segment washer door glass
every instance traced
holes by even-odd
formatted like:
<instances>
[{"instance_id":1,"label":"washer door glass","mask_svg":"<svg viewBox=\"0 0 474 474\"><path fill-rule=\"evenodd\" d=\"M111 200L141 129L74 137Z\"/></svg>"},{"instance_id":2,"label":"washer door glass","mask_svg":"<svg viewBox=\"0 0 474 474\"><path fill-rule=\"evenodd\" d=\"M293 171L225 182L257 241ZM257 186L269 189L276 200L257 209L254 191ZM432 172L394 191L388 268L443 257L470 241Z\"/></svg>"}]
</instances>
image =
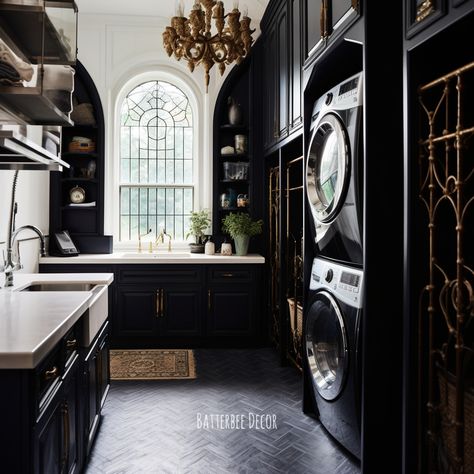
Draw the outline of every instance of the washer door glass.
<instances>
[{"instance_id":1,"label":"washer door glass","mask_svg":"<svg viewBox=\"0 0 474 474\"><path fill-rule=\"evenodd\" d=\"M327 400L334 400L341 393L345 380L348 367L348 348L346 331L341 311L333 296L324 290L317 295L308 312L306 330L306 353L315 388L322 397Z\"/></svg>"},{"instance_id":2,"label":"washer door glass","mask_svg":"<svg viewBox=\"0 0 474 474\"><path fill-rule=\"evenodd\" d=\"M313 133L309 149L306 170L307 193L315 218L322 223L329 223L335 218L344 201L349 175L349 147L347 135L345 128L340 119L332 113L327 113L319 122Z\"/></svg>"}]
</instances>

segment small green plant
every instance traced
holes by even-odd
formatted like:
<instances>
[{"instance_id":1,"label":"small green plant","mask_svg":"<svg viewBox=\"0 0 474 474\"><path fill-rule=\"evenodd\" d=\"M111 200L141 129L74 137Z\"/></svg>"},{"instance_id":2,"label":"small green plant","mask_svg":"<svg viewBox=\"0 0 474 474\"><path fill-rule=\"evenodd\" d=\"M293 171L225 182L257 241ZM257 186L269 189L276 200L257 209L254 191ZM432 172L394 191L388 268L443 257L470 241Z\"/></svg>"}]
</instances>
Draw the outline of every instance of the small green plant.
<instances>
[{"instance_id":1,"label":"small green plant","mask_svg":"<svg viewBox=\"0 0 474 474\"><path fill-rule=\"evenodd\" d=\"M253 221L249 214L241 212L242 213L229 213L226 217L222 219L223 226L222 228L223 232L228 233L234 240L237 235L244 235L250 237L261 233L263 228L263 221L259 220Z\"/></svg>"},{"instance_id":2,"label":"small green plant","mask_svg":"<svg viewBox=\"0 0 474 474\"><path fill-rule=\"evenodd\" d=\"M199 211L192 211L189 219L190 223L189 230L186 236L186 240L192 235L194 236L196 244L202 244L202 237L205 235L204 232L209 226L211 221L209 212L206 208Z\"/></svg>"}]
</instances>

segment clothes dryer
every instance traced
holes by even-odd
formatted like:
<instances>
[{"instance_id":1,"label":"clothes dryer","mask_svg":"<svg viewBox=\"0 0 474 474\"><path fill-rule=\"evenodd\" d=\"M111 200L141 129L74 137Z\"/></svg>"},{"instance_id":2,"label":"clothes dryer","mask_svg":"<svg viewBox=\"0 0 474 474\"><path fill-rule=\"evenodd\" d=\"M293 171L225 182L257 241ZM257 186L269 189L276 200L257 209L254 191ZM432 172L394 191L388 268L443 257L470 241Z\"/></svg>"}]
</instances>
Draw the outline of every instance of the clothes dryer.
<instances>
[{"instance_id":1,"label":"clothes dryer","mask_svg":"<svg viewBox=\"0 0 474 474\"><path fill-rule=\"evenodd\" d=\"M316 255L351 264L362 265L362 204L363 188L362 129L363 77L361 72L351 77L330 90L317 100L313 108L310 131L310 138L306 161L306 188L307 200L313 219L310 223L312 236L316 245Z\"/></svg>"},{"instance_id":2,"label":"clothes dryer","mask_svg":"<svg viewBox=\"0 0 474 474\"><path fill-rule=\"evenodd\" d=\"M304 382L310 386L321 423L334 438L360 460L361 450L361 333L363 273L360 269L338 264L327 260L316 258L313 262L304 329L305 365Z\"/></svg>"}]
</instances>

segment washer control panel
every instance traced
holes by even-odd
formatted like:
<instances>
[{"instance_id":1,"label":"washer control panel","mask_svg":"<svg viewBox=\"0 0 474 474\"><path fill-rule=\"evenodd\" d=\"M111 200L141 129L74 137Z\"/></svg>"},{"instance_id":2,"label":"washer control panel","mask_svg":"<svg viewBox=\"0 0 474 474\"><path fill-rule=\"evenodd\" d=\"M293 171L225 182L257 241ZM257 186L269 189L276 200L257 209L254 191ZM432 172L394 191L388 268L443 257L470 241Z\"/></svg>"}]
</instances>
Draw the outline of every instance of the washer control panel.
<instances>
[{"instance_id":1,"label":"washer control panel","mask_svg":"<svg viewBox=\"0 0 474 474\"><path fill-rule=\"evenodd\" d=\"M310 290L316 290L324 288L329 289L333 295L343 302L349 305L360 309L362 304L363 270L317 258L316 257L313 261L311 276Z\"/></svg>"},{"instance_id":2,"label":"washer control panel","mask_svg":"<svg viewBox=\"0 0 474 474\"><path fill-rule=\"evenodd\" d=\"M350 109L363 105L363 77L362 73L358 73L328 91L317 100L313 107L310 130L313 129L319 116L330 110L343 110Z\"/></svg>"}]
</instances>

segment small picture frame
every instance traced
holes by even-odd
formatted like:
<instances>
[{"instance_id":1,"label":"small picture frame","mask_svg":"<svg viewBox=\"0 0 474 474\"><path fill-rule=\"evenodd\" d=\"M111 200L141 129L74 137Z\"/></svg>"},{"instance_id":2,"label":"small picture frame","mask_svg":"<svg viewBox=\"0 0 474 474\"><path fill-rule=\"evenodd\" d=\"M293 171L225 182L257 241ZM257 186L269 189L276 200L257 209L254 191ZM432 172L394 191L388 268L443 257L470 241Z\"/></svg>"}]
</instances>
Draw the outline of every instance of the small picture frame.
<instances>
[{"instance_id":1,"label":"small picture frame","mask_svg":"<svg viewBox=\"0 0 474 474\"><path fill-rule=\"evenodd\" d=\"M445 0L406 0L406 36L408 40L444 15L446 10L445 5Z\"/></svg>"}]
</instances>

